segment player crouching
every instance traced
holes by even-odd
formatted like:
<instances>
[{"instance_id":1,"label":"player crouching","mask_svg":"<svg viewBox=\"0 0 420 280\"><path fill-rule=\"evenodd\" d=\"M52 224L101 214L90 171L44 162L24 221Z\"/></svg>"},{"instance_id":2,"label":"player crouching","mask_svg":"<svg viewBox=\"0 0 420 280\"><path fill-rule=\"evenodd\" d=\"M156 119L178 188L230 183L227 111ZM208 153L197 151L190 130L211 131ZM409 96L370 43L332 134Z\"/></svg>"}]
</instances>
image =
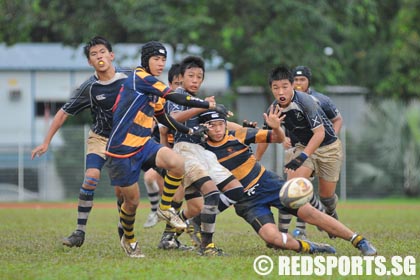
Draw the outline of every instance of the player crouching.
<instances>
[{"instance_id":1,"label":"player crouching","mask_svg":"<svg viewBox=\"0 0 420 280\"><path fill-rule=\"evenodd\" d=\"M316 209L308 203L296 209L287 208L280 202L279 193L285 182L278 175L264 167L255 157L248 145L252 143L278 143L283 141L284 133L280 126L282 119L279 108L272 108L270 114L263 114L267 124L274 129L266 130L254 128L239 128L234 131L227 131L226 117L214 111L210 111L201 115L201 122L207 124L209 129L207 133L208 137L204 144L205 148L215 153L220 163L232 172L235 177L239 179L245 190L242 199L234 206L236 213L249 223L260 237L274 248L286 249L304 253L335 253L335 248L327 244L321 244L305 240L294 239L290 234L281 233L276 226L271 206L288 212L303 219L304 221L314 225L335 236L349 241L364 255L376 255L377 251L364 237L352 231L339 221Z\"/></svg>"}]
</instances>

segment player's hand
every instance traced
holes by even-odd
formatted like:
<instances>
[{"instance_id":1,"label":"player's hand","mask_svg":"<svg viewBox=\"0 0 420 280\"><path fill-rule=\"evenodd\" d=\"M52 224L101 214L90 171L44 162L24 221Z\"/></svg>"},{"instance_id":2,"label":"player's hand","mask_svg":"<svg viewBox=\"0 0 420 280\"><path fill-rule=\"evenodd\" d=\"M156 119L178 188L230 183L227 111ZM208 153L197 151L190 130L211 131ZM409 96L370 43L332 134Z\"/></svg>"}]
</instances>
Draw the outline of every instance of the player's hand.
<instances>
[{"instance_id":1,"label":"player's hand","mask_svg":"<svg viewBox=\"0 0 420 280\"><path fill-rule=\"evenodd\" d=\"M269 114L264 113L263 116L266 124L272 129L280 127L281 123L284 119L286 117L285 113L282 117L281 115L282 111L282 107L281 109L280 106L275 106L271 105L270 107Z\"/></svg>"},{"instance_id":2,"label":"player's hand","mask_svg":"<svg viewBox=\"0 0 420 280\"><path fill-rule=\"evenodd\" d=\"M199 126L196 126L190 129L190 131L189 135L200 136L202 136L209 130L207 126L201 125L197 125Z\"/></svg>"},{"instance_id":3,"label":"player's hand","mask_svg":"<svg viewBox=\"0 0 420 280\"><path fill-rule=\"evenodd\" d=\"M291 139L289 137L285 137L284 141L282 142L284 149L288 149L292 147Z\"/></svg>"},{"instance_id":4,"label":"player's hand","mask_svg":"<svg viewBox=\"0 0 420 280\"><path fill-rule=\"evenodd\" d=\"M303 151L299 156L293 159L288 163L285 165L286 173L288 170L292 170L294 171L300 167L308 157Z\"/></svg>"},{"instance_id":5,"label":"player's hand","mask_svg":"<svg viewBox=\"0 0 420 280\"><path fill-rule=\"evenodd\" d=\"M233 113L226 108L223 104L217 104L214 109L217 112L224 115L224 116L229 117L233 116Z\"/></svg>"},{"instance_id":6,"label":"player's hand","mask_svg":"<svg viewBox=\"0 0 420 280\"><path fill-rule=\"evenodd\" d=\"M42 144L33 149L31 155L31 159L34 159L35 157L39 157L43 155L43 154L47 152L48 148L48 145L44 144Z\"/></svg>"}]
</instances>

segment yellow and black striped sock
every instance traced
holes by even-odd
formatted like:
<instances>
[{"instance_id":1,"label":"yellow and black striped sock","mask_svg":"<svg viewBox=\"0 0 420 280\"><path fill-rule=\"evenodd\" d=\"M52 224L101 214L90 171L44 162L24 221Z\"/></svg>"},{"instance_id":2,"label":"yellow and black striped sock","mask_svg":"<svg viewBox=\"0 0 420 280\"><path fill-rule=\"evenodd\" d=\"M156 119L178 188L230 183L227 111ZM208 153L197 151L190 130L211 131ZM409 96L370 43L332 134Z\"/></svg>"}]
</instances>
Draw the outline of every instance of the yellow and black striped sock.
<instances>
[{"instance_id":1,"label":"yellow and black striped sock","mask_svg":"<svg viewBox=\"0 0 420 280\"><path fill-rule=\"evenodd\" d=\"M177 213L179 213L182 207L183 201L179 202L173 200L171 203L171 207L174 208Z\"/></svg>"},{"instance_id":2,"label":"yellow and black striped sock","mask_svg":"<svg viewBox=\"0 0 420 280\"><path fill-rule=\"evenodd\" d=\"M183 177L183 176L179 177L175 177L170 175L167 173L164 178L164 183L163 190L160 203L159 205L160 209L164 210L168 210L171 206L172 199L177 189L180 185L182 181Z\"/></svg>"},{"instance_id":3,"label":"yellow and black striped sock","mask_svg":"<svg viewBox=\"0 0 420 280\"><path fill-rule=\"evenodd\" d=\"M124 235L127 241L130 241L128 242L132 243L136 242L136 239L134 235L134 226L136 213L132 214L127 214L127 213L124 208L124 206L121 206L120 216L120 220L124 231Z\"/></svg>"}]
</instances>

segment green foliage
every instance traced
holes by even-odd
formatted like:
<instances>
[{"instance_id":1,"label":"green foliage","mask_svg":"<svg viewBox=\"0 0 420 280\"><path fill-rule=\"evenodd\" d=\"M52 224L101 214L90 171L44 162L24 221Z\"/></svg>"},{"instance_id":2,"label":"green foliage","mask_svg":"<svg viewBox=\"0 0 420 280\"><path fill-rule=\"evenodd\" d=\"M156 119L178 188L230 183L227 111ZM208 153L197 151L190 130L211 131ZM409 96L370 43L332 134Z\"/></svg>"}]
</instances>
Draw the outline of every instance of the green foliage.
<instances>
[{"instance_id":1,"label":"green foliage","mask_svg":"<svg viewBox=\"0 0 420 280\"><path fill-rule=\"evenodd\" d=\"M253 271L253 262L259 255L267 255L277 264L278 256L298 256L299 254L289 251L277 251L266 248L264 243L247 224L230 209L218 216L214 241L230 255L223 257L201 257L192 251L163 251L156 248L164 227L163 222L148 230L141 228L148 213L148 202L144 201L138 211L135 228L135 233L147 258L141 259L130 259L123 252L119 244L116 228L119 217L112 201L105 205L97 200L88 222L85 244L79 248L69 248L61 246L61 239L73 231L76 223L76 204L72 203L70 209L50 208L48 203L43 203L39 208L25 209L0 208L0 260L1 279L163 279L280 279L299 279L303 277L279 276L275 268L269 276L261 277ZM348 226L369 238L376 247L380 255L386 258L389 268L392 255L411 256L420 260L420 246L418 240L420 225L418 221L418 200L406 200L388 201L372 201L340 202L338 206L340 220ZM336 247L338 256L358 256L359 252L348 242L340 239L332 240L312 226L308 226L308 234L313 241L329 243ZM332 276L305 276L304 279L361 279L367 276L339 276L336 268ZM184 243L189 243L189 238L185 234L179 238ZM417 262L416 272L419 276L420 268ZM369 279L379 279L379 277L369 277ZM63 203L65 207L70 203Z\"/></svg>"},{"instance_id":2,"label":"green foliage","mask_svg":"<svg viewBox=\"0 0 420 280\"><path fill-rule=\"evenodd\" d=\"M418 42L420 41L420 28L417 23L420 19L420 15L418 12L420 8L420 1L416 1L404 0L395 18L390 27L393 39L389 53L389 72L380 82L377 88L377 92L383 92L383 95L391 96L397 99L409 100L415 97L419 97L420 77L420 65L419 60L420 46Z\"/></svg>"},{"instance_id":3,"label":"green foliage","mask_svg":"<svg viewBox=\"0 0 420 280\"><path fill-rule=\"evenodd\" d=\"M0 40L9 44L20 42L62 42L72 45L78 45L95 35L103 35L115 43L133 42L140 43L150 40L161 40L171 45L178 51L188 51L187 47L193 45L202 46L203 56L208 57L219 54L225 62L233 65L232 74L234 85L266 86L266 74L276 64L285 64L291 66L305 64L313 68L314 80L320 89L326 85L353 84L368 87L373 94L407 100L420 96L418 89L420 85L419 49L420 29L418 24L420 0L375 1L371 0L358 0L354 1L336 0L299 1L289 0L282 1L270 0L261 2L255 1L214 0L210 2L203 0L182 0L102 1L99 6L95 0L76 0L72 1L56 0L14 1L0 0ZM329 55L324 54L324 47L331 47L334 52Z\"/></svg>"},{"instance_id":4,"label":"green foliage","mask_svg":"<svg viewBox=\"0 0 420 280\"><path fill-rule=\"evenodd\" d=\"M402 192L408 196L416 196L420 194L420 161L419 128L420 116L418 101L407 105L403 103L390 100L384 100L375 106L371 105L364 124L364 129L358 147L360 156L353 162L357 175L354 179L356 185L364 186L369 185L369 189L364 190L364 195L369 195L369 193L384 194L399 194ZM402 190L396 187L396 186L403 186Z\"/></svg>"}]
</instances>

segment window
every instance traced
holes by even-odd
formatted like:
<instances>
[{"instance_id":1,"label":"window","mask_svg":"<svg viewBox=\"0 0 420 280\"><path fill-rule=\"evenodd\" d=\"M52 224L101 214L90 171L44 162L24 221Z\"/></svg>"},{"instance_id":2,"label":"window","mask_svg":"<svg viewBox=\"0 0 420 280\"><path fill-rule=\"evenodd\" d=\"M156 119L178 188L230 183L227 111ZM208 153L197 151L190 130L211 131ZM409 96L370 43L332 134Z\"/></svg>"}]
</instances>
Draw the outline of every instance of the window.
<instances>
[{"instance_id":1,"label":"window","mask_svg":"<svg viewBox=\"0 0 420 280\"><path fill-rule=\"evenodd\" d=\"M65 103L66 102L46 101L37 101L35 111L36 109L36 113L35 113L37 117L52 116L54 116L60 109Z\"/></svg>"}]
</instances>

